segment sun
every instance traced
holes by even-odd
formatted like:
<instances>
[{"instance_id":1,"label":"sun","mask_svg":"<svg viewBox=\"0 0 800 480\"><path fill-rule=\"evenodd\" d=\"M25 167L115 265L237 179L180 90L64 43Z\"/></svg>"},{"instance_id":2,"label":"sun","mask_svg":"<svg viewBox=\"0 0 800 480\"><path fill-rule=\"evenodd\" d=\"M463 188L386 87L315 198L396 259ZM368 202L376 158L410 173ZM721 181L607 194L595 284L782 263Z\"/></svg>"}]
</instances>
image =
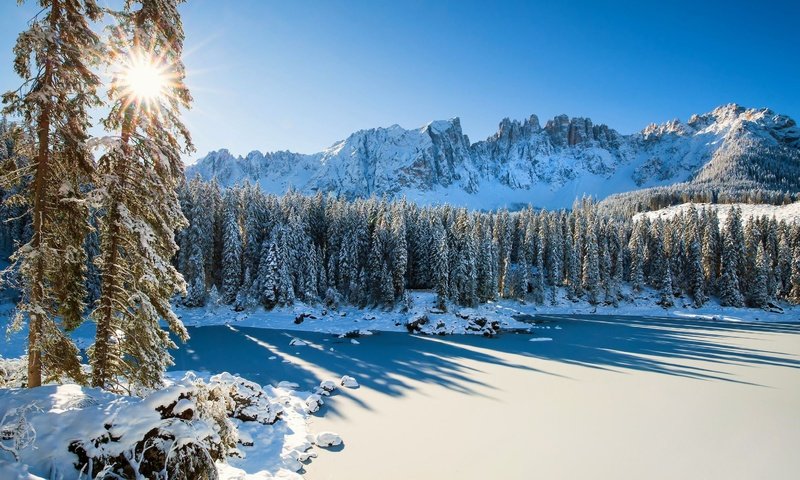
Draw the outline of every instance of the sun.
<instances>
[{"instance_id":1,"label":"sun","mask_svg":"<svg viewBox=\"0 0 800 480\"><path fill-rule=\"evenodd\" d=\"M131 101L141 104L149 104L156 103L166 95L170 80L166 66L148 54L134 54L125 62L118 80L118 86L123 95Z\"/></svg>"}]
</instances>

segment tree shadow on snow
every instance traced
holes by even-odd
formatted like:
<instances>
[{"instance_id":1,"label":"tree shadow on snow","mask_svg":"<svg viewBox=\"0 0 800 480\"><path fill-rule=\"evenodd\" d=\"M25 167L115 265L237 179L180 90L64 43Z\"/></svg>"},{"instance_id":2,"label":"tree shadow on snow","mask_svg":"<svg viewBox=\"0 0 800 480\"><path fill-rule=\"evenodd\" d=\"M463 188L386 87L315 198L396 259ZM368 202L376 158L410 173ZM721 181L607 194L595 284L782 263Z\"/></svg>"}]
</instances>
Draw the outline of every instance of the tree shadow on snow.
<instances>
[{"instance_id":1,"label":"tree shadow on snow","mask_svg":"<svg viewBox=\"0 0 800 480\"><path fill-rule=\"evenodd\" d=\"M580 315L566 316L537 316L533 337L550 337L552 341L530 342L531 334L505 334L493 339L466 335L431 337L385 332L359 339L360 345L325 333L288 331L228 326L189 328L191 339L174 352L175 364L172 370L228 371L262 384L288 380L298 383L305 390L311 390L323 380L334 379L346 374L355 377L362 386L392 396L404 395L413 387L408 380L438 385L470 395L487 395L494 387L482 380L480 364L489 364L528 371L532 374L548 374L545 362L539 370L519 356L625 373L630 370L672 375L703 380L749 383L726 372L726 365L763 365L800 368L800 360L796 355L768 350L766 340L764 349L744 348L733 343L734 338L773 333L800 335L800 324L731 322L696 319L650 318ZM345 388L337 394L347 396L364 408L371 408ZM320 412L337 414L335 406L328 402ZM293 339L301 339L306 345L289 345ZM701 367L695 361L708 363Z\"/></svg>"}]
</instances>

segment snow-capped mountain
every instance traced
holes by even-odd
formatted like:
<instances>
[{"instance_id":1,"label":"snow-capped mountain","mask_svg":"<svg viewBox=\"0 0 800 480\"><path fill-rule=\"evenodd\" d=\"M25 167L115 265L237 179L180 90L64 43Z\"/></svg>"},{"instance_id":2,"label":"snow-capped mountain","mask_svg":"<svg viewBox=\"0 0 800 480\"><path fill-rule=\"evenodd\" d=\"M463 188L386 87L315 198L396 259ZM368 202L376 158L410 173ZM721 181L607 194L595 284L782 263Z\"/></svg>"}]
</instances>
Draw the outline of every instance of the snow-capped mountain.
<instances>
[{"instance_id":1,"label":"snow-capped mountain","mask_svg":"<svg viewBox=\"0 0 800 480\"><path fill-rule=\"evenodd\" d=\"M446 202L480 208L494 208L522 203L551 208L569 206L577 196L587 194L601 199L613 193L683 182L748 182L754 186L793 191L800 191L800 129L792 119L765 109L747 109L731 103L703 115L694 115L685 123L675 120L660 125L652 124L636 134L622 135L605 125L594 125L590 119L560 115L542 125L535 115L523 121L504 119L495 135L473 144L462 131L459 119L432 122L418 129L408 130L395 126L358 131L322 152L310 155L285 152L266 153L252 152L245 157L235 157L226 150L213 151L186 170L189 177L216 178L224 187L248 181L260 185L264 190L279 193L291 187L305 193L332 192L350 198L372 196L401 196L423 203Z\"/></svg>"}]
</instances>

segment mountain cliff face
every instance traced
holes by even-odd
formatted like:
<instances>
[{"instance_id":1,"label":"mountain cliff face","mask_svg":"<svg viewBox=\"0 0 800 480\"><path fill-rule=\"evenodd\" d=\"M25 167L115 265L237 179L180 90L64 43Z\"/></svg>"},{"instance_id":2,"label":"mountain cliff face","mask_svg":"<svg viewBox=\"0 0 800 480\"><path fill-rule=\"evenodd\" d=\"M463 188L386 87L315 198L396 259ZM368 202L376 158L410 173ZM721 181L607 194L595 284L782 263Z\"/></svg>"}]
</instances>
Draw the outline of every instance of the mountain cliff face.
<instances>
[{"instance_id":1,"label":"mountain cliff face","mask_svg":"<svg viewBox=\"0 0 800 480\"><path fill-rule=\"evenodd\" d=\"M728 104L706 114L693 116L685 123L676 120L659 125L652 124L636 134L622 135L605 125L596 125L589 119L560 115L542 125L535 115L523 121L504 119L495 135L473 144L462 131L459 119L436 121L418 129L408 130L395 126L358 131L322 152L310 155L287 152L266 153L252 152L245 157L233 157L226 149L213 152L186 169L188 177L216 178L224 187L248 181L259 184L264 190L279 193L291 187L306 193L331 192L350 198L374 196L405 197L422 203L451 203L479 208L494 208L522 203L551 208L568 207L576 197L586 194L602 198L611 194L687 181L713 183L743 182L754 187L800 191L800 129L791 118L763 109L750 109Z\"/></svg>"}]
</instances>

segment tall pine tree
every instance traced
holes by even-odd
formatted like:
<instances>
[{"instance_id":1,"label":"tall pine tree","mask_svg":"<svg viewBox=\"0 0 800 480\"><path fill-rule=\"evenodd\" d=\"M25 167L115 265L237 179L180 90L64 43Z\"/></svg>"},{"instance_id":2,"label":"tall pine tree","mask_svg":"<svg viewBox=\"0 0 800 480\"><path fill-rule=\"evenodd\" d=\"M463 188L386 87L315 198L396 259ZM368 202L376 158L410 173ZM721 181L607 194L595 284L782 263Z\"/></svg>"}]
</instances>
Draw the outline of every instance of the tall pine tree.
<instances>
[{"instance_id":1,"label":"tall pine tree","mask_svg":"<svg viewBox=\"0 0 800 480\"><path fill-rule=\"evenodd\" d=\"M21 195L29 207L32 220L31 240L14 253L12 269L18 270L23 296L11 329L21 328L24 318L28 318L28 387L41 385L43 374L55 378L66 375L83 382L76 347L64 333L79 323L84 309L86 260L84 240L89 230L87 205L82 200L81 186L91 174L93 168L88 143L88 109L99 104L96 92L99 82L91 68L100 53L98 37L91 30L88 22L99 19L101 11L93 0L39 0L41 10L31 21L28 29L19 35L14 51L14 70L25 81L20 89L3 94L4 112L16 115L33 135L17 148L32 161L3 177L3 184L14 183L24 178L31 178Z\"/></svg>"},{"instance_id":2,"label":"tall pine tree","mask_svg":"<svg viewBox=\"0 0 800 480\"><path fill-rule=\"evenodd\" d=\"M188 107L191 97L184 83L185 70L181 59L184 35L177 7L181 0L142 0L138 2L126 2L123 11L115 13L116 24L112 29L111 64L122 65L110 93L113 108L105 122L106 129L119 135L98 164L97 180L102 214L100 218L101 254L100 263L102 287L98 306L92 314L97 324L96 340L90 351L93 386L128 389L133 386L154 386L160 384L162 373L172 362L168 349L175 345L159 324L162 319L180 339L189 338L186 330L171 308L170 301L174 294L185 289L183 278L169 262L177 249L173 232L186 224L175 191L183 176L182 152L192 149L190 135L180 119L180 109ZM139 68L159 69L164 82L162 91L155 95L143 95L131 81Z\"/></svg>"}]
</instances>

